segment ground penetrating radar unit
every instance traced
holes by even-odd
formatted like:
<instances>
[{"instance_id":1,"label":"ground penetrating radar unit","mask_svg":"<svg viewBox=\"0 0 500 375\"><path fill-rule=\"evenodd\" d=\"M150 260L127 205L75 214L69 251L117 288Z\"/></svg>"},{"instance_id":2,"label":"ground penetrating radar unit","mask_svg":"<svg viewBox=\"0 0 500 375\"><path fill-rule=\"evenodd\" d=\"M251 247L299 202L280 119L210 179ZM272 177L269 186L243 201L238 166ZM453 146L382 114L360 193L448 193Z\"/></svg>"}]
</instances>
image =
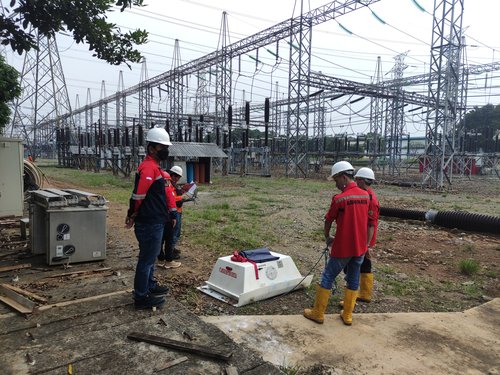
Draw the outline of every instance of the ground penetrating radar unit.
<instances>
[{"instance_id":1,"label":"ground penetrating radar unit","mask_svg":"<svg viewBox=\"0 0 500 375\"><path fill-rule=\"evenodd\" d=\"M229 256L220 257L214 266L208 281L202 286L197 288L202 292L220 300L238 307L254 302L303 288L307 288L311 283L312 275L303 277L298 270L290 256L273 252L266 248L242 251Z\"/></svg>"}]
</instances>

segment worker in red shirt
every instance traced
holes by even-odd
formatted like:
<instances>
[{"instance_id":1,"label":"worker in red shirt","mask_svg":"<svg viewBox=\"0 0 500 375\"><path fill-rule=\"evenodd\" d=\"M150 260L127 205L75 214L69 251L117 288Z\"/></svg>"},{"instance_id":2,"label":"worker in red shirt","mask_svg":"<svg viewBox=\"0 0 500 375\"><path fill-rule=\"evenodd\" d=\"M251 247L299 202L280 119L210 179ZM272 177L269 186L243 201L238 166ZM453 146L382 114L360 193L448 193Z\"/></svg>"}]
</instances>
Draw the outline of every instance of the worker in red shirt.
<instances>
[{"instance_id":1,"label":"worker in red shirt","mask_svg":"<svg viewBox=\"0 0 500 375\"><path fill-rule=\"evenodd\" d=\"M360 290L357 299L358 300L366 302L370 302L372 298L373 286L374 282L372 270L371 257L371 249L375 246L378 227L378 221L380 213L380 204L374 191L371 186L375 179L375 175L372 169L364 167L358 170L354 177L357 184L360 188L368 192L370 197L368 231L368 237L367 241L368 245L368 250L366 254L360 270Z\"/></svg>"},{"instance_id":2,"label":"worker in red shirt","mask_svg":"<svg viewBox=\"0 0 500 375\"><path fill-rule=\"evenodd\" d=\"M330 178L334 180L341 193L333 196L329 210L325 216L324 233L327 246L331 247L328 261L322 274L320 283L317 287L314 305L313 309L305 309L303 315L307 318L321 324L324 320L324 315L335 279L342 270L347 267L346 281L347 285L344 291L344 307L340 315L345 325L352 325L352 313L358 292L360 273L360 268L367 250L369 194L357 186L354 180L354 168L348 161L339 161L332 166ZM331 225L335 220L336 228L335 237L330 236Z\"/></svg>"},{"instance_id":3,"label":"worker in red shirt","mask_svg":"<svg viewBox=\"0 0 500 375\"><path fill-rule=\"evenodd\" d=\"M173 250L173 259L180 259L180 250L176 247L181 235L182 223L182 215L184 199L183 192L180 186L178 185L179 181L183 175L183 171L181 167L175 165L169 170L171 177L171 181L174 191L174 195L177 207L177 219L176 224L173 231L173 235L171 243Z\"/></svg>"},{"instance_id":4,"label":"worker in red shirt","mask_svg":"<svg viewBox=\"0 0 500 375\"><path fill-rule=\"evenodd\" d=\"M181 267L181 263L173 261L174 255L172 245L172 239L177 221L177 207L175 199L175 190L171 182L171 177L169 173L162 170L162 173L165 180L165 190L167 202L167 208L169 213L166 225L165 223L162 243L162 247L158 256L159 263L157 267L168 269Z\"/></svg>"},{"instance_id":5,"label":"worker in red shirt","mask_svg":"<svg viewBox=\"0 0 500 375\"><path fill-rule=\"evenodd\" d=\"M139 244L139 255L134 280L134 304L136 308L160 307L165 301L164 297L168 291L168 287L159 285L154 277L154 268L156 259L161 249L164 227L168 219L167 201L165 190L165 182L159 165L160 161L167 160L169 154L168 148L171 144L169 134L162 128L151 128L146 135L147 145L147 155L138 168L135 179L133 192L130 201L130 205L125 222L126 229L134 227L134 232Z\"/></svg>"}]
</instances>

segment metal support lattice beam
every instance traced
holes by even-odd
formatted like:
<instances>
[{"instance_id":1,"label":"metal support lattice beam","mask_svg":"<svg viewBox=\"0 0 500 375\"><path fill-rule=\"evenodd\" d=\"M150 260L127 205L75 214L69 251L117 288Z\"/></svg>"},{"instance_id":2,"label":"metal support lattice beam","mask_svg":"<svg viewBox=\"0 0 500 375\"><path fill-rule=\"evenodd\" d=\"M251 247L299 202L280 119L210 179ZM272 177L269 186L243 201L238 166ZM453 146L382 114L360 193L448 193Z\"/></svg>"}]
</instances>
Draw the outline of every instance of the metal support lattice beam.
<instances>
[{"instance_id":1,"label":"metal support lattice beam","mask_svg":"<svg viewBox=\"0 0 500 375\"><path fill-rule=\"evenodd\" d=\"M462 21L464 0L435 0L431 50L430 77L437 76L437 81L429 81L428 91L429 97L432 102L432 110L427 113L426 130L426 149L423 164L423 185L438 189L451 185L453 169L453 159L456 147L455 143L456 125L459 118L457 114L460 93L462 89L463 81L460 68L462 44Z\"/></svg>"},{"instance_id":2,"label":"metal support lattice beam","mask_svg":"<svg viewBox=\"0 0 500 375\"><path fill-rule=\"evenodd\" d=\"M297 33L291 34L290 41L289 93L288 94L289 101L288 110L288 118L286 170L286 176L303 177L307 177L308 171L308 136L309 114L309 86L306 79L310 72L311 56L311 47L312 29L310 21L300 17L297 21L292 20L291 28L298 29ZM294 26L292 22L298 22L298 27Z\"/></svg>"}]
</instances>

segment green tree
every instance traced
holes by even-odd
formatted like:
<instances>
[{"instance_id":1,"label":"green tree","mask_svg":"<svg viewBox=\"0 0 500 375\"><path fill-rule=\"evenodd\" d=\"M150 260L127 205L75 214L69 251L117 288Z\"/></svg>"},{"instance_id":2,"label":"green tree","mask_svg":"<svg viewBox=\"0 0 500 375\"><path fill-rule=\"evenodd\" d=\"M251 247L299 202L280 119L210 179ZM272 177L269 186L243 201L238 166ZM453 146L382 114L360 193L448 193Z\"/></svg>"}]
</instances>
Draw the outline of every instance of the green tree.
<instances>
[{"instance_id":1,"label":"green tree","mask_svg":"<svg viewBox=\"0 0 500 375\"><path fill-rule=\"evenodd\" d=\"M10 45L12 49L20 54L28 51L32 48L37 49L36 32L42 36L52 37L58 32L71 32L75 41L79 43L88 43L90 51L93 51L95 56L114 65L126 64L130 67L130 62L136 63L141 61L142 56L135 46L146 43L148 34L145 30L136 29L123 34L118 26L107 21L106 13L111 12L116 5L122 11L133 6L143 6L143 0L81 0L77 1L61 0L11 0L9 6L4 6L4 11L0 13L0 42L4 45Z\"/></svg>"},{"instance_id":2,"label":"green tree","mask_svg":"<svg viewBox=\"0 0 500 375\"><path fill-rule=\"evenodd\" d=\"M9 65L5 63L4 57L0 55L0 134L3 134L5 126L8 124L11 112L11 111L7 103L12 100L20 96L21 92L21 89L19 81L19 72Z\"/></svg>"},{"instance_id":3,"label":"green tree","mask_svg":"<svg viewBox=\"0 0 500 375\"><path fill-rule=\"evenodd\" d=\"M492 143L496 135L500 129L500 105L495 105L489 104L482 107L475 106L471 111L466 114L462 120L460 125L465 127L468 134L476 139L479 147L487 147L487 145Z\"/></svg>"}]
</instances>

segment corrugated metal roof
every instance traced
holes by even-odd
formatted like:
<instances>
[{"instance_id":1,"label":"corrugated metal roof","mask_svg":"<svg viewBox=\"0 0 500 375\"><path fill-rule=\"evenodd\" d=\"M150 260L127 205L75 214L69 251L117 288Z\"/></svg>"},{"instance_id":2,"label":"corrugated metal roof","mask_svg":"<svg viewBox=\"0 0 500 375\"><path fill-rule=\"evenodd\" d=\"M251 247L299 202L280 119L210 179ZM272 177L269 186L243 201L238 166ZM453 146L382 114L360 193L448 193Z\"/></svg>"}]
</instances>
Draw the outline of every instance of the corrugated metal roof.
<instances>
[{"instance_id":1,"label":"corrugated metal roof","mask_svg":"<svg viewBox=\"0 0 500 375\"><path fill-rule=\"evenodd\" d=\"M176 157L216 157L227 158L227 156L220 147L213 143L204 143L172 142L172 146L169 147L169 156ZM72 145L70 147L70 152L73 154L78 154L78 146ZM88 149L87 147L81 147L80 154L86 154ZM89 154L95 154L94 148L90 149Z\"/></svg>"},{"instance_id":2,"label":"corrugated metal roof","mask_svg":"<svg viewBox=\"0 0 500 375\"><path fill-rule=\"evenodd\" d=\"M220 147L213 143L204 143L182 142L172 142L172 146L169 147L169 156L174 157L219 157L226 158L227 156Z\"/></svg>"}]
</instances>

